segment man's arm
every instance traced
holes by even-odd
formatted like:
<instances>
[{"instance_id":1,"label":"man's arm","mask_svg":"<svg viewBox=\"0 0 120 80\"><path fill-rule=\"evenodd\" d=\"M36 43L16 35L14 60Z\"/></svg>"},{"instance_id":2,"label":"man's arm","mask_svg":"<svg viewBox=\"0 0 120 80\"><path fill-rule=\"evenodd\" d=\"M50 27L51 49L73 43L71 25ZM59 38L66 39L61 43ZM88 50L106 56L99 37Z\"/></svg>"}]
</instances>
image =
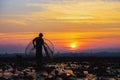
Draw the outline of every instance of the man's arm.
<instances>
[{"instance_id":1,"label":"man's arm","mask_svg":"<svg viewBox=\"0 0 120 80\"><path fill-rule=\"evenodd\" d=\"M37 38L33 39L32 44L33 42L34 49L36 46L36 42L35 44L36 39Z\"/></svg>"}]
</instances>

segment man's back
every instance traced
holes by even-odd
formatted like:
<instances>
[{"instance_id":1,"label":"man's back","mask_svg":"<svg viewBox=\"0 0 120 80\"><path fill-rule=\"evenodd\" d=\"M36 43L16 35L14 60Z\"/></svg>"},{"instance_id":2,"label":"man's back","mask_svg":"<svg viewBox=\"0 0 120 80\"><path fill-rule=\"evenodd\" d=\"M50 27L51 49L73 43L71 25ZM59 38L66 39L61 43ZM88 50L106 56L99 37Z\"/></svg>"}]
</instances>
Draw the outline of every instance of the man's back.
<instances>
[{"instance_id":1,"label":"man's back","mask_svg":"<svg viewBox=\"0 0 120 80\"><path fill-rule=\"evenodd\" d=\"M36 44L36 48L38 48L42 46L44 42L42 38L38 37L36 39L35 37Z\"/></svg>"},{"instance_id":2,"label":"man's back","mask_svg":"<svg viewBox=\"0 0 120 80\"><path fill-rule=\"evenodd\" d=\"M41 37L37 37L32 41L36 43L35 47L37 48L41 48L41 47L44 43L43 39Z\"/></svg>"}]
</instances>

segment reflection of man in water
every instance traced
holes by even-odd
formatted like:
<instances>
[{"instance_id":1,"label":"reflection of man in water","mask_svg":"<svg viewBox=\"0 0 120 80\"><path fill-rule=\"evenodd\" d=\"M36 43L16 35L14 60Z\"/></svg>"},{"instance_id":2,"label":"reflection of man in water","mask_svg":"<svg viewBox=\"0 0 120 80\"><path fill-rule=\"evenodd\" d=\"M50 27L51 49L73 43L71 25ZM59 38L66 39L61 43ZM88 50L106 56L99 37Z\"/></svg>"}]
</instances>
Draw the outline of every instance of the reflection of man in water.
<instances>
[{"instance_id":1,"label":"reflection of man in water","mask_svg":"<svg viewBox=\"0 0 120 80\"><path fill-rule=\"evenodd\" d=\"M37 38L33 39L33 43L34 47L36 50L36 58L37 70L41 70L42 66L42 61L43 57L42 50L42 46L44 43L44 41L42 37L43 37L43 34L41 33L40 32L39 37L35 37Z\"/></svg>"}]
</instances>

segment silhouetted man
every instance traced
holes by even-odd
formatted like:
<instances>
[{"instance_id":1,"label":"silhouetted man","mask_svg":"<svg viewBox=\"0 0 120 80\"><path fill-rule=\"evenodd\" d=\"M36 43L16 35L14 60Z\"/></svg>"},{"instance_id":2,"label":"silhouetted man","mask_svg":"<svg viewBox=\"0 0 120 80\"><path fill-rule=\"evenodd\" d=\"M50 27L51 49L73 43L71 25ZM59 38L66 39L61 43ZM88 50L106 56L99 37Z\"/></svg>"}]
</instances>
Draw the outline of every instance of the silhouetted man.
<instances>
[{"instance_id":1,"label":"silhouetted man","mask_svg":"<svg viewBox=\"0 0 120 80\"><path fill-rule=\"evenodd\" d=\"M35 37L37 38L33 39L33 43L34 47L36 50L36 62L38 72L40 69L41 71L42 65L43 56L42 51L42 47L44 43L44 41L42 37L43 37L43 34L41 33L40 32L39 37Z\"/></svg>"}]
</instances>

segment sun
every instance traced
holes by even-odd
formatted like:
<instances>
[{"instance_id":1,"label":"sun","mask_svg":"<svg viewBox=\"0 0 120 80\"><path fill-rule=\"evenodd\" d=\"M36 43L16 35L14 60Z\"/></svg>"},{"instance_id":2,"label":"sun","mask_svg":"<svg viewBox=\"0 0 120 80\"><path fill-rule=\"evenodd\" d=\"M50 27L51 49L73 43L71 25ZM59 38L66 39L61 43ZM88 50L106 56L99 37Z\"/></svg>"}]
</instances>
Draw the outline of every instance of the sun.
<instances>
[{"instance_id":1,"label":"sun","mask_svg":"<svg viewBox=\"0 0 120 80\"><path fill-rule=\"evenodd\" d=\"M70 47L74 49L75 48L77 47L77 44L73 42L73 43L70 44Z\"/></svg>"}]
</instances>

